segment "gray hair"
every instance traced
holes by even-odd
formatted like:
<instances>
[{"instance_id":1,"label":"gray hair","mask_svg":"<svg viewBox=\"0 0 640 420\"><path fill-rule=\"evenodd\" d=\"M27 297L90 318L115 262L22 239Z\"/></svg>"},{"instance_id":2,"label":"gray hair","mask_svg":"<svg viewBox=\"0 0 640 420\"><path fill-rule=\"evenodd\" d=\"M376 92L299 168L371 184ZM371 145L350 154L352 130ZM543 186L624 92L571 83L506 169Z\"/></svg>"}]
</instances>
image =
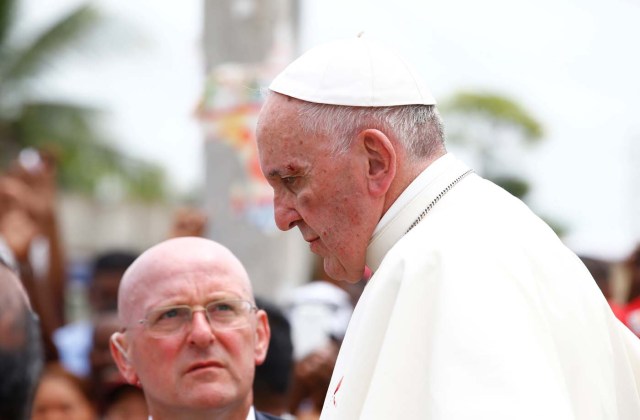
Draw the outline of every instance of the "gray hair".
<instances>
[{"instance_id":1,"label":"gray hair","mask_svg":"<svg viewBox=\"0 0 640 420\"><path fill-rule=\"evenodd\" d=\"M405 149L409 158L415 160L429 157L438 151L444 149L444 129L442 120L435 106L427 105L412 105L381 107L355 107L321 104L302 101L299 110L300 122L306 135L317 134L325 135L329 138L334 139L331 150L335 154L343 154L348 150L352 138L365 129L378 129L390 137L394 137Z\"/></svg>"}]
</instances>

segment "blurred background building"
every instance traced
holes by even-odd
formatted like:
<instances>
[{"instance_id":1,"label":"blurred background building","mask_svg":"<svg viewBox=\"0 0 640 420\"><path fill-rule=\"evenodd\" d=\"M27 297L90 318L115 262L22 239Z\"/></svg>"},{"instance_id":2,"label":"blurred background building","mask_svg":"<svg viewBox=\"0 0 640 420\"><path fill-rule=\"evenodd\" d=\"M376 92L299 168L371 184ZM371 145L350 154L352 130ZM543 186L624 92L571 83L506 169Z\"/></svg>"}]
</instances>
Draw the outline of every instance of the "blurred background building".
<instances>
[{"instance_id":1,"label":"blurred background building","mask_svg":"<svg viewBox=\"0 0 640 420\"><path fill-rule=\"evenodd\" d=\"M280 299L293 287L307 280L311 272L311 255L306 244L297 231L280 232L275 225L273 217L272 190L264 178L260 169L255 139L255 126L263 98L263 88L294 56L297 20L297 0L256 1L252 0L209 0L204 2L204 23L203 40L206 74L204 94L199 110L205 133L206 176L203 194L204 204L210 219L209 236L227 245L245 264L258 295Z\"/></svg>"}]
</instances>

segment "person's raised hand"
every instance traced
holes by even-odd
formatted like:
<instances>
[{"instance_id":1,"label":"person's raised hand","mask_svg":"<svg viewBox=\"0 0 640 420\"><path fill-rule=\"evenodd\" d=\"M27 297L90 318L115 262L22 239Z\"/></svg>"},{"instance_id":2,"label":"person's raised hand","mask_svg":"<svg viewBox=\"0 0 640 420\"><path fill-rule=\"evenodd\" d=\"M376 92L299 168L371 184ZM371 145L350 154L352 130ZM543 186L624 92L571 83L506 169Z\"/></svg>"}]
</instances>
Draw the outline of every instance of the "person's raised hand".
<instances>
[{"instance_id":1,"label":"person's raised hand","mask_svg":"<svg viewBox=\"0 0 640 420\"><path fill-rule=\"evenodd\" d=\"M28 256L31 243L39 231L38 225L34 219L29 209L32 204L33 193L28 185L19 179L13 176L4 175L0 177L0 234L13 253L17 260L21 261L25 261Z\"/></svg>"},{"instance_id":2,"label":"person's raised hand","mask_svg":"<svg viewBox=\"0 0 640 420\"><path fill-rule=\"evenodd\" d=\"M46 226L47 223L50 223L55 213L56 194L57 190L56 179L57 178L55 161L49 153L29 149L29 158L25 159L21 156L12 166L10 170L10 175L15 178L23 182L28 188L27 193L22 195L21 199L23 204L33 218L38 224Z\"/></svg>"},{"instance_id":3,"label":"person's raised hand","mask_svg":"<svg viewBox=\"0 0 640 420\"><path fill-rule=\"evenodd\" d=\"M184 207L177 210L174 216L172 227L168 237L172 238L186 236L196 236L200 237L204 236L207 222L207 217L205 213L198 209L190 207Z\"/></svg>"}]
</instances>

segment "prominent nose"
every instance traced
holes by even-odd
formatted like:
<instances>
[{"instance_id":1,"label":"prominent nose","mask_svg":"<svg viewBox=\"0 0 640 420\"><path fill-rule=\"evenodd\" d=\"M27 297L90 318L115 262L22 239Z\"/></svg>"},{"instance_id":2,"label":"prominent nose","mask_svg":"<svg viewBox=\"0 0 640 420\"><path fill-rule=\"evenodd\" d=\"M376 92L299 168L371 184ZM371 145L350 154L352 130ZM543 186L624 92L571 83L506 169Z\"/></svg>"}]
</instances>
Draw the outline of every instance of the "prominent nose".
<instances>
[{"instance_id":1,"label":"prominent nose","mask_svg":"<svg viewBox=\"0 0 640 420\"><path fill-rule=\"evenodd\" d=\"M193 311L193 317L191 321L191 329L189 333L189 341L199 347L207 347L213 342L214 336L212 328L204 310Z\"/></svg>"},{"instance_id":2,"label":"prominent nose","mask_svg":"<svg viewBox=\"0 0 640 420\"><path fill-rule=\"evenodd\" d=\"M67 414L64 409L60 408L51 408L44 412L44 416L40 416L45 419L48 420L64 420L67 418Z\"/></svg>"},{"instance_id":3,"label":"prominent nose","mask_svg":"<svg viewBox=\"0 0 640 420\"><path fill-rule=\"evenodd\" d=\"M276 192L274 194L274 214L277 227L282 231L286 231L296 226L298 222L303 219L297 211L294 204L295 199L291 194Z\"/></svg>"}]
</instances>

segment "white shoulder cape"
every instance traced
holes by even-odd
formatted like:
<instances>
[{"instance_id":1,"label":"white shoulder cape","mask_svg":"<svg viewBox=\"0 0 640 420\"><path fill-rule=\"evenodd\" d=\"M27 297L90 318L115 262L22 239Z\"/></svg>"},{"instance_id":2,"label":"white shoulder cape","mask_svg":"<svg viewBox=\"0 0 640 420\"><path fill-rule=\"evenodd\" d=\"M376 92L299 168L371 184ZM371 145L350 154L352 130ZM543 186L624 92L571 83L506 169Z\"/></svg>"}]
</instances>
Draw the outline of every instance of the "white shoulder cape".
<instances>
[{"instance_id":1,"label":"white shoulder cape","mask_svg":"<svg viewBox=\"0 0 640 420\"><path fill-rule=\"evenodd\" d=\"M454 158L372 238L367 254L368 265L375 271L355 310L335 367L321 419L526 420L640 419L640 342L612 314L609 306L581 261L561 243L553 231L519 200L473 173L454 186L412 231L404 233L423 209L451 182L468 169Z\"/></svg>"}]
</instances>

